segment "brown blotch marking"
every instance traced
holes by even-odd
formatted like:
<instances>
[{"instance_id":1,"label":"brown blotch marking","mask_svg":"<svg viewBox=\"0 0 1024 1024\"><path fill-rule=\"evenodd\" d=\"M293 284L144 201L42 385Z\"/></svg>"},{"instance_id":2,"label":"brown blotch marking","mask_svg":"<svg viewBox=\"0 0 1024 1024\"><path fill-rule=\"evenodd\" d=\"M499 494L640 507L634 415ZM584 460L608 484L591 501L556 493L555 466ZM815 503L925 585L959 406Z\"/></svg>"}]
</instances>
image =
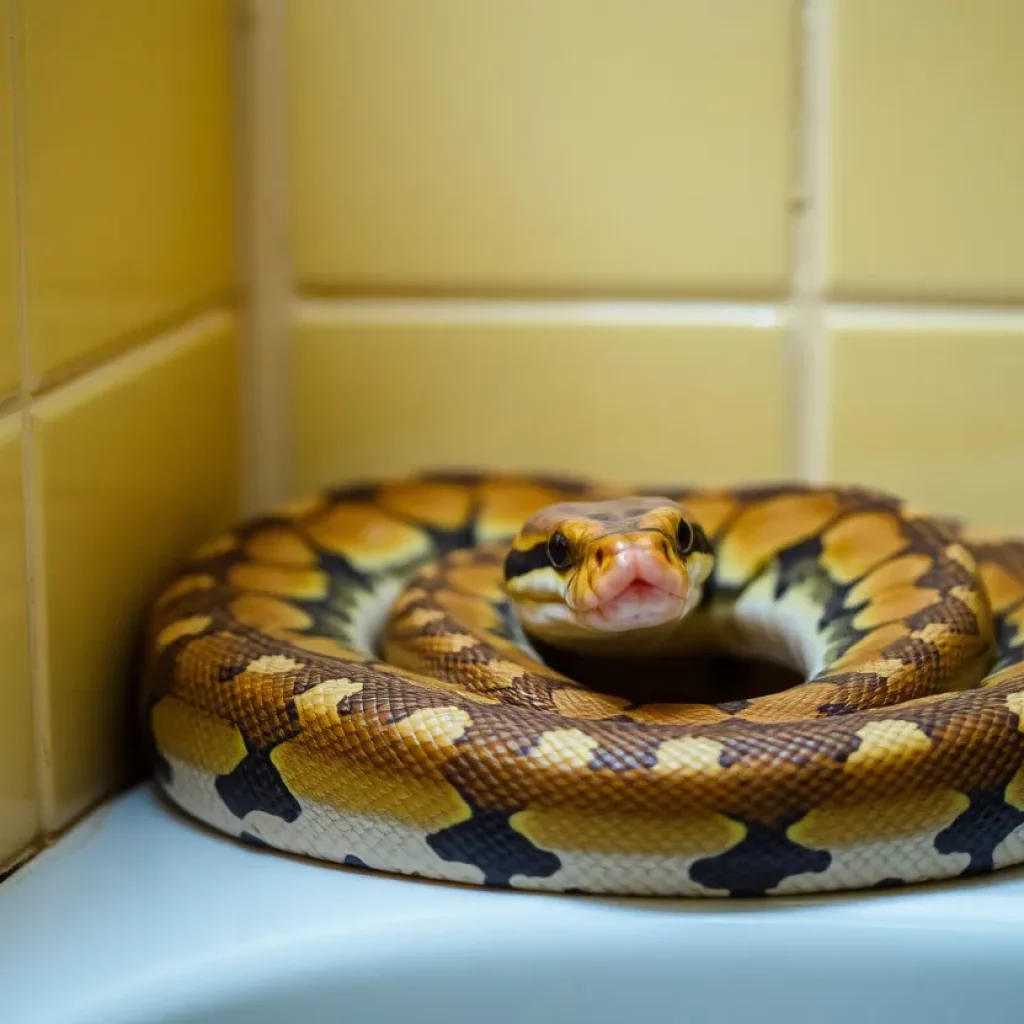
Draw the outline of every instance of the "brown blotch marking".
<instances>
[{"instance_id":1,"label":"brown blotch marking","mask_svg":"<svg viewBox=\"0 0 1024 1024\"><path fill-rule=\"evenodd\" d=\"M879 563L893 557L906 547L908 542L902 532L900 520L891 514L880 512L864 512L848 515L825 532L822 538L823 551L822 564L832 578L845 585L862 576Z\"/></svg>"},{"instance_id":2,"label":"brown blotch marking","mask_svg":"<svg viewBox=\"0 0 1024 1024\"><path fill-rule=\"evenodd\" d=\"M277 629L302 630L311 626L311 619L303 610L285 601L259 594L246 593L233 600L230 605L231 614L244 625L264 630Z\"/></svg>"},{"instance_id":3,"label":"brown blotch marking","mask_svg":"<svg viewBox=\"0 0 1024 1024\"><path fill-rule=\"evenodd\" d=\"M292 530L286 527L271 527L260 531L250 537L245 545L246 554L255 561L296 569L304 569L316 566L318 561L316 554L309 544Z\"/></svg>"},{"instance_id":4,"label":"brown blotch marking","mask_svg":"<svg viewBox=\"0 0 1024 1024\"><path fill-rule=\"evenodd\" d=\"M696 520L710 538L719 532L740 505L738 499L724 494L703 494L684 498L681 503L686 514Z\"/></svg>"},{"instance_id":5,"label":"brown blotch marking","mask_svg":"<svg viewBox=\"0 0 1024 1024\"><path fill-rule=\"evenodd\" d=\"M633 710L627 711L625 715L636 722L655 725L689 725L714 724L730 720L733 716L720 709L708 704L662 703L652 703Z\"/></svg>"},{"instance_id":6,"label":"brown blotch marking","mask_svg":"<svg viewBox=\"0 0 1024 1024\"><path fill-rule=\"evenodd\" d=\"M181 577L172 584L161 594L156 603L157 608L164 607L184 595L214 588L217 581L211 574L192 574Z\"/></svg>"},{"instance_id":7,"label":"brown blotch marking","mask_svg":"<svg viewBox=\"0 0 1024 1024\"><path fill-rule=\"evenodd\" d=\"M242 590L257 591L275 596L304 600L323 600L328 594L329 586L326 574L315 570L291 568L257 563L241 563L229 569L228 580L231 585Z\"/></svg>"},{"instance_id":8,"label":"brown blotch marking","mask_svg":"<svg viewBox=\"0 0 1024 1024\"><path fill-rule=\"evenodd\" d=\"M738 583L745 579L771 556L818 533L835 517L840 507L837 495L825 492L796 495L786 495L759 502L740 511L722 539L718 552L719 576L724 582Z\"/></svg>"},{"instance_id":9,"label":"brown blotch marking","mask_svg":"<svg viewBox=\"0 0 1024 1024\"><path fill-rule=\"evenodd\" d=\"M980 574L994 613L1001 614L1024 597L1024 582L999 563L991 561L985 561L980 564Z\"/></svg>"},{"instance_id":10,"label":"brown blotch marking","mask_svg":"<svg viewBox=\"0 0 1024 1024\"><path fill-rule=\"evenodd\" d=\"M621 715L623 709L629 702L624 698L601 694L569 687L557 687L552 692L552 701L558 713L569 718L588 720L599 720Z\"/></svg>"},{"instance_id":11,"label":"brown blotch marking","mask_svg":"<svg viewBox=\"0 0 1024 1024\"><path fill-rule=\"evenodd\" d=\"M934 564L933 559L925 554L909 554L884 563L866 576L849 591L845 603L847 607L853 607L876 597L889 589L914 583Z\"/></svg>"},{"instance_id":12,"label":"brown blotch marking","mask_svg":"<svg viewBox=\"0 0 1024 1024\"><path fill-rule=\"evenodd\" d=\"M470 517L473 511L474 493L470 487L456 484L428 483L410 481L386 484L379 493L379 501L383 508L402 517L415 519L440 529L453 530L463 525Z\"/></svg>"},{"instance_id":13,"label":"brown blotch marking","mask_svg":"<svg viewBox=\"0 0 1024 1024\"><path fill-rule=\"evenodd\" d=\"M502 703L500 699L489 695L476 692L461 683L452 682L415 672L415 670L401 671L405 666L395 666L390 664L384 669L377 669L380 673L396 680L420 689L455 696L470 702L485 705L497 705Z\"/></svg>"},{"instance_id":14,"label":"brown blotch marking","mask_svg":"<svg viewBox=\"0 0 1024 1024\"><path fill-rule=\"evenodd\" d=\"M155 640L156 648L161 651L182 637L195 635L203 632L211 623L211 617L204 615L196 615L174 621L160 630Z\"/></svg>"},{"instance_id":15,"label":"brown blotch marking","mask_svg":"<svg viewBox=\"0 0 1024 1024\"><path fill-rule=\"evenodd\" d=\"M432 547L429 537L419 529L393 519L375 504L362 503L336 505L306 524L306 533L322 548L345 557L358 568L371 571L431 554Z\"/></svg>"},{"instance_id":16,"label":"brown blotch marking","mask_svg":"<svg viewBox=\"0 0 1024 1024\"><path fill-rule=\"evenodd\" d=\"M736 713L732 718L767 723L820 717L819 707L835 702L840 689L833 683L808 683L782 692L754 698L748 707Z\"/></svg>"},{"instance_id":17,"label":"brown blotch marking","mask_svg":"<svg viewBox=\"0 0 1024 1024\"><path fill-rule=\"evenodd\" d=\"M457 707L422 708L396 723L371 722L361 713L340 714L329 691L298 708L301 733L293 740L280 744L271 753L272 761L293 793L300 799L329 806L341 812L394 821L433 832L470 819L471 808L442 774L442 766L459 752L456 742L463 736L470 721L467 711ZM370 739L382 731L385 735Z\"/></svg>"},{"instance_id":18,"label":"brown blotch marking","mask_svg":"<svg viewBox=\"0 0 1024 1024\"><path fill-rule=\"evenodd\" d=\"M876 597L861 611L853 618L853 626L859 630L871 629L884 624L908 618L939 602L942 596L939 590L908 585L888 589Z\"/></svg>"},{"instance_id":19,"label":"brown blotch marking","mask_svg":"<svg viewBox=\"0 0 1024 1024\"><path fill-rule=\"evenodd\" d=\"M1024 765L1017 771L1008 783L1004 792L1004 800L1017 810L1024 810ZM1008 694L1005 699L1008 708L1018 719L1018 732L1024 732L1024 689L1022 691ZM1020 681L1024 686L1024 673L1018 664L999 674L1009 677L1015 673L1021 677Z\"/></svg>"},{"instance_id":20,"label":"brown blotch marking","mask_svg":"<svg viewBox=\"0 0 1024 1024\"><path fill-rule=\"evenodd\" d=\"M154 706L151 713L151 726L156 747L166 756L170 756L202 771L218 775L231 773L248 754L243 736L237 727L217 716L173 696L167 696Z\"/></svg>"},{"instance_id":21,"label":"brown blotch marking","mask_svg":"<svg viewBox=\"0 0 1024 1024\"><path fill-rule=\"evenodd\" d=\"M250 643L245 638L229 633L217 632L200 637L184 648L176 661L173 694L189 704L217 717L236 724L248 739L264 744L292 735L293 730L288 714L287 702L293 693L295 680L304 674L303 668L297 661L274 654L253 659ZM225 675L218 680L219 672Z\"/></svg>"}]
</instances>

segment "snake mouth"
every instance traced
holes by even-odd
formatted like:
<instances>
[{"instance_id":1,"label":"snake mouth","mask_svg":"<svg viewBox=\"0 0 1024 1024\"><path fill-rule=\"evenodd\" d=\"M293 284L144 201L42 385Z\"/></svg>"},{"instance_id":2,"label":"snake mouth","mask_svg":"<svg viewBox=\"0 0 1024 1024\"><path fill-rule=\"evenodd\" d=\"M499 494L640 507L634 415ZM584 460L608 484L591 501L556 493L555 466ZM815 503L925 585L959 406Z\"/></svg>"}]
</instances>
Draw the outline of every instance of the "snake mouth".
<instances>
[{"instance_id":1,"label":"snake mouth","mask_svg":"<svg viewBox=\"0 0 1024 1024\"><path fill-rule=\"evenodd\" d=\"M642 579L634 579L614 596L599 602L595 607L582 613L585 623L593 628L605 631L620 631L657 626L680 618L686 607L685 594L670 591Z\"/></svg>"},{"instance_id":2,"label":"snake mouth","mask_svg":"<svg viewBox=\"0 0 1024 1024\"><path fill-rule=\"evenodd\" d=\"M650 548L633 545L621 547L592 579L589 593L577 612L582 624L595 630L616 632L657 626L679 619L686 611L689 588L686 570L673 565L658 552Z\"/></svg>"}]
</instances>

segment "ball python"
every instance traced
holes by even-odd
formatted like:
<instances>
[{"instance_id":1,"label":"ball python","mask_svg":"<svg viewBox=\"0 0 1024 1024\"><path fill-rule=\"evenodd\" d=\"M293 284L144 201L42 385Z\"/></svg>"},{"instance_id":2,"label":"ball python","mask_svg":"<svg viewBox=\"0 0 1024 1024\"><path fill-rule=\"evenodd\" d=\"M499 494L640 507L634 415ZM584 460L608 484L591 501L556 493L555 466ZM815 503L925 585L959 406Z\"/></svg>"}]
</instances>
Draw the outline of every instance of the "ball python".
<instances>
[{"instance_id":1,"label":"ball python","mask_svg":"<svg viewBox=\"0 0 1024 1024\"><path fill-rule=\"evenodd\" d=\"M148 606L141 706L158 784L176 806L215 829L252 844L374 871L501 888L627 896L746 897L879 888L983 873L1024 862L1024 542L979 534L871 488L783 483L729 488L632 488L551 476L426 472L341 486L241 522L185 559ZM702 652L718 650L777 662L801 673L793 686L752 696L687 699L687 665ZM575 678L542 653L545 646L585 657L624 659L626 692L604 691ZM630 697L654 656L669 658L677 691L653 700Z\"/></svg>"}]
</instances>

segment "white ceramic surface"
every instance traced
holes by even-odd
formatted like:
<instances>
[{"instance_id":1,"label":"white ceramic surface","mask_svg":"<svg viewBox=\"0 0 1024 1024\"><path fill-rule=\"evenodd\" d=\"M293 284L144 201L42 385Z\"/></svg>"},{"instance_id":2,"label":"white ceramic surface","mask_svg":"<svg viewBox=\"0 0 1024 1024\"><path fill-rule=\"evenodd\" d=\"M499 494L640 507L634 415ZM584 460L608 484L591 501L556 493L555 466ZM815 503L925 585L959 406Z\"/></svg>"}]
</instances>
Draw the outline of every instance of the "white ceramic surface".
<instances>
[{"instance_id":1,"label":"white ceramic surface","mask_svg":"<svg viewBox=\"0 0 1024 1024\"><path fill-rule=\"evenodd\" d=\"M1024 962L1024 873L1017 870L979 881L862 896L738 902L611 900L460 888L321 865L243 846L183 820L148 788L142 786L95 814L0 887L0 1020L5 1024L152 1024L156 1022L414 1024L604 1024L720 1022L847 1024L982 1022L1024 1021L1019 969Z\"/></svg>"}]
</instances>

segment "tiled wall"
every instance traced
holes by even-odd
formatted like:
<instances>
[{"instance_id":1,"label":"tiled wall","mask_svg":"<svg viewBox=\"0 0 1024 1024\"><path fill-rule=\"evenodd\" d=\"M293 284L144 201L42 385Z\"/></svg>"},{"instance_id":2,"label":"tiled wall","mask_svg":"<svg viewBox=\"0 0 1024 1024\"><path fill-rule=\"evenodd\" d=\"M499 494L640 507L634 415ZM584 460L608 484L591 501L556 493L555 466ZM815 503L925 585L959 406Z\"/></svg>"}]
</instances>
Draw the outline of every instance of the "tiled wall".
<instances>
[{"instance_id":1,"label":"tiled wall","mask_svg":"<svg viewBox=\"0 0 1024 1024\"><path fill-rule=\"evenodd\" d=\"M1024 7L1015 0L608 0L288 0L230 0L0 0L0 698L0 870L120 785L130 643L146 592L181 554L239 512L244 482L250 507L350 476L442 464L550 468L646 480L734 481L785 476L870 482L994 527L1024 528L1024 242ZM231 35L246 48L245 190L234 183ZM241 203L250 346L237 355L232 208Z\"/></svg>"},{"instance_id":2,"label":"tiled wall","mask_svg":"<svg viewBox=\"0 0 1024 1024\"><path fill-rule=\"evenodd\" d=\"M356 474L443 462L554 467L637 479L719 481L785 475L872 483L991 526L1024 529L1024 282L1024 5L1017 0L692 0L519 0L291 0L289 24L288 179L295 300L289 431L265 457L290 470L292 492Z\"/></svg>"},{"instance_id":3,"label":"tiled wall","mask_svg":"<svg viewBox=\"0 0 1024 1024\"><path fill-rule=\"evenodd\" d=\"M0 701L0 870L70 823L123 781L129 653L140 604L175 559L239 511L239 381L234 307L231 13L229 0L88 0L0 0Z\"/></svg>"}]
</instances>

